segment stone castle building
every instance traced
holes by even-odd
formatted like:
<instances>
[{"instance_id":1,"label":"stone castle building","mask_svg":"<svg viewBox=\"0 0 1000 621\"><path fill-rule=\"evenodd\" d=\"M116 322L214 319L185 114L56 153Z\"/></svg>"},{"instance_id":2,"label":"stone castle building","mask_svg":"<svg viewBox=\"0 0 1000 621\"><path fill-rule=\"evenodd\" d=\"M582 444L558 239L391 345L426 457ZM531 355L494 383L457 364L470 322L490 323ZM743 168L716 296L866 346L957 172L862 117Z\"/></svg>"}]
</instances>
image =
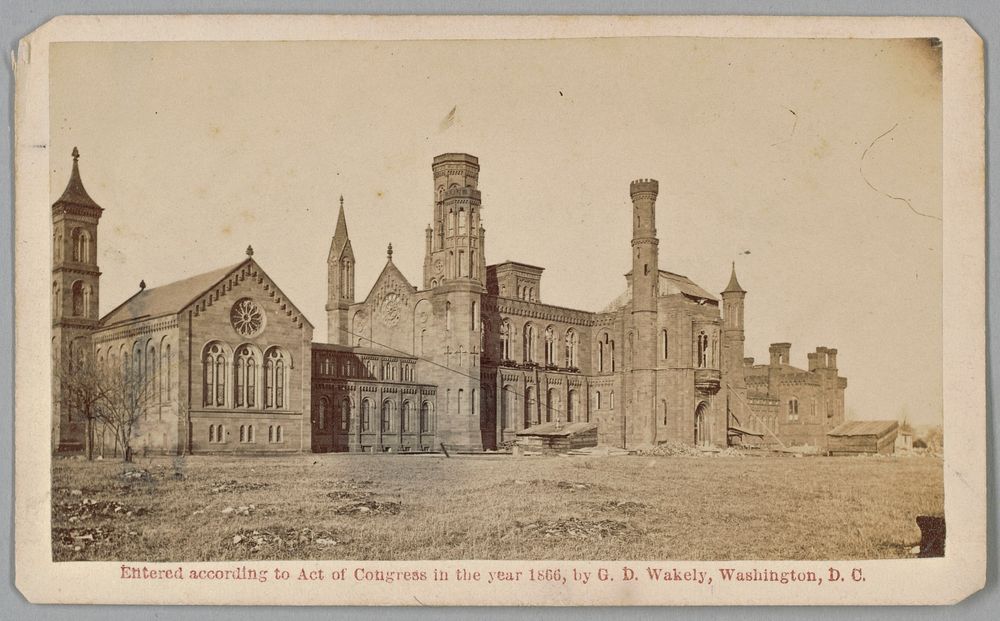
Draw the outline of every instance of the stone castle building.
<instances>
[{"instance_id":1,"label":"stone castle building","mask_svg":"<svg viewBox=\"0 0 1000 621\"><path fill-rule=\"evenodd\" d=\"M631 182L632 218L631 263L623 293L598 313L542 303L540 267L512 261L488 265L478 158L467 154L447 153L433 159L434 194L431 224L425 230L425 257L419 286L412 284L393 261L390 243L382 272L364 297L355 294L355 260L342 199L327 258L327 343L312 343L312 326L250 255L235 265L138 293L102 318L96 317L99 273L95 260L98 221L102 210L84 191L74 153L74 168L67 190L53 206L53 342L56 359L74 347L91 347L105 363L133 365L154 379L162 395L139 430L141 447L156 452L386 451L411 452L451 448L476 451L506 446L527 430L576 423L595 425L599 442L627 448L670 441L722 447L734 442L825 445L825 432L843 421L846 380L838 375L835 349L817 348L805 370L790 366L790 344L773 344L768 366L744 357L744 292L734 270L719 297L679 274L660 268L656 229L657 180L643 179ZM53 450L72 451L81 447L81 422L56 399L53 417Z\"/></svg>"}]
</instances>

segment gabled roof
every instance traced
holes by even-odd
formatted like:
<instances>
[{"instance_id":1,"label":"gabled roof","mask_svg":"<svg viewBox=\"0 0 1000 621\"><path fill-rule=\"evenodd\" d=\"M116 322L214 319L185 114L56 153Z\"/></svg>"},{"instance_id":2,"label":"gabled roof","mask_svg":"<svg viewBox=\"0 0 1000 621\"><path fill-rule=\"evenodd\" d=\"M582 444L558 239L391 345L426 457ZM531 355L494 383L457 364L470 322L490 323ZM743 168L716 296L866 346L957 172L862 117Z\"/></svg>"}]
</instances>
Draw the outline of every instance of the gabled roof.
<instances>
[{"instance_id":1,"label":"gabled roof","mask_svg":"<svg viewBox=\"0 0 1000 621\"><path fill-rule=\"evenodd\" d=\"M102 318L101 323L102 327L137 319L180 313L189 304L246 263L253 260L249 258L239 263L207 272L161 286L141 290Z\"/></svg>"},{"instance_id":2,"label":"gabled roof","mask_svg":"<svg viewBox=\"0 0 1000 621\"><path fill-rule=\"evenodd\" d=\"M872 421L846 421L837 426L826 434L829 436L877 436L881 437L898 429L899 423L894 420L876 420Z\"/></svg>"},{"instance_id":3,"label":"gabled roof","mask_svg":"<svg viewBox=\"0 0 1000 621\"><path fill-rule=\"evenodd\" d=\"M680 293L690 297L718 301L717 297L695 283L685 276L661 270L659 282L660 295L667 295Z\"/></svg>"},{"instance_id":4,"label":"gabled roof","mask_svg":"<svg viewBox=\"0 0 1000 621\"><path fill-rule=\"evenodd\" d=\"M705 300L718 301L718 298L692 281L688 277L663 270L659 270L659 296L679 294L697 300ZM631 285L621 294L600 312L607 313L613 312L629 304L632 298ZM631 270L625 276L631 276Z\"/></svg>"},{"instance_id":5,"label":"gabled roof","mask_svg":"<svg viewBox=\"0 0 1000 621\"><path fill-rule=\"evenodd\" d=\"M283 303L282 309L289 316L296 315L292 320L313 327L311 323L288 299L276 284L252 257L252 248L248 248L246 259L237 264L204 273L158 287L148 289L144 288L102 318L101 323L102 328L137 320L170 315L178 314L208 295L233 275L244 270L266 281L272 298L279 298L292 308L286 309ZM220 297L217 291L215 298Z\"/></svg>"},{"instance_id":6,"label":"gabled roof","mask_svg":"<svg viewBox=\"0 0 1000 621\"><path fill-rule=\"evenodd\" d=\"M405 289L409 293L416 291L416 289L394 263L391 257L392 252L390 243L386 263L383 269L380 273L365 299L366 303L370 301L374 293L385 280L394 279L398 281Z\"/></svg>"},{"instance_id":7,"label":"gabled roof","mask_svg":"<svg viewBox=\"0 0 1000 621\"><path fill-rule=\"evenodd\" d=\"M67 185L63 193L54 205L61 203L103 210L89 195L83 185L78 166L79 152L75 146L72 152L73 162L71 175Z\"/></svg>"}]
</instances>

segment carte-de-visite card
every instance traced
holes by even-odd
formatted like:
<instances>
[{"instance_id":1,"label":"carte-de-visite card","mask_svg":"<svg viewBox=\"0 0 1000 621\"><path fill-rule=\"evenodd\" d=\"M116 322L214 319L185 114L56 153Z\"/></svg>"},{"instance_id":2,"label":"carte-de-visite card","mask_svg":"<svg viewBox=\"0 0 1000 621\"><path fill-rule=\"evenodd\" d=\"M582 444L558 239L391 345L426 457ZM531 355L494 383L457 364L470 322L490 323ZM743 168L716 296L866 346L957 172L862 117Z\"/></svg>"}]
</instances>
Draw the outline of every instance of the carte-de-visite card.
<instances>
[{"instance_id":1,"label":"carte-de-visite card","mask_svg":"<svg viewBox=\"0 0 1000 621\"><path fill-rule=\"evenodd\" d=\"M58 18L22 40L16 55L16 584L32 602L253 604L552 605L949 603L982 588L986 555L983 43L963 20L943 18L119 16Z\"/></svg>"}]
</instances>

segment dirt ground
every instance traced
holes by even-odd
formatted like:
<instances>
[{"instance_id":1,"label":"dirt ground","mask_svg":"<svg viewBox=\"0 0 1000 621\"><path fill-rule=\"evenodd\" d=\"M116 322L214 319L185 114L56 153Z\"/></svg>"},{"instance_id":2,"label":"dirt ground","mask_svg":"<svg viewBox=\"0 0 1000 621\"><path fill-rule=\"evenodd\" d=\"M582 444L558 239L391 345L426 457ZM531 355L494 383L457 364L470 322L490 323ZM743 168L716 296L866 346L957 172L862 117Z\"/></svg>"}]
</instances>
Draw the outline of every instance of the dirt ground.
<instances>
[{"instance_id":1,"label":"dirt ground","mask_svg":"<svg viewBox=\"0 0 1000 621\"><path fill-rule=\"evenodd\" d=\"M915 516L943 513L943 471L941 459L930 457L686 457L682 456L552 457L309 454L278 457L200 457L139 459L135 464L60 458L53 462L53 555L55 560L179 561L265 559L368 559L391 560L442 559L669 559L682 560L906 558L921 539Z\"/></svg>"}]
</instances>

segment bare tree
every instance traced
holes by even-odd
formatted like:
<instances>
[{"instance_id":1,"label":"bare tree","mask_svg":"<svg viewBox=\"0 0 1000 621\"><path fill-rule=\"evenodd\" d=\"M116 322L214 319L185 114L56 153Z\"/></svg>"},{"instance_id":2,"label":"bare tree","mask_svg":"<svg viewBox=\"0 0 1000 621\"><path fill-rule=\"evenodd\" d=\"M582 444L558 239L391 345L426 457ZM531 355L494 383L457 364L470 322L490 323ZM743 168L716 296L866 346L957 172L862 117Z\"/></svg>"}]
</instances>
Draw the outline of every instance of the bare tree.
<instances>
[{"instance_id":1,"label":"bare tree","mask_svg":"<svg viewBox=\"0 0 1000 621\"><path fill-rule=\"evenodd\" d=\"M95 419L100 422L113 433L123 452L124 461L132 462L132 451L131 442L139 430L140 420L152 405L157 402L158 396L155 391L155 382L153 376L148 378L138 356L121 362L120 368L106 368L101 375L105 384L104 397L99 403L95 413Z\"/></svg>"},{"instance_id":2,"label":"bare tree","mask_svg":"<svg viewBox=\"0 0 1000 621\"><path fill-rule=\"evenodd\" d=\"M111 385L107 372L96 360L89 348L81 347L75 349L71 348L60 359L56 371L59 391L58 395L61 406L72 415L83 417L86 422L84 445L85 454L88 460L93 459L93 447L94 423L103 404L107 402Z\"/></svg>"}]
</instances>

